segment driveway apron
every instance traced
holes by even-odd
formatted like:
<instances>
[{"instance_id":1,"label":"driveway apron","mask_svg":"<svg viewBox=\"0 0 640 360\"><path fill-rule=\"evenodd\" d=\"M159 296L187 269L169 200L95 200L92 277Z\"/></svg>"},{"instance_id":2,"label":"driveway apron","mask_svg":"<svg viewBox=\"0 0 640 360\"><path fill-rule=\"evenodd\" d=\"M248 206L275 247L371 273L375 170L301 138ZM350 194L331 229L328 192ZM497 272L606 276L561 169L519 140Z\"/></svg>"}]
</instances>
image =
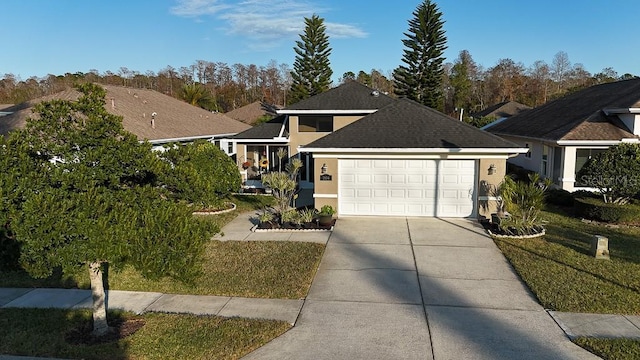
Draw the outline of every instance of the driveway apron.
<instances>
[{"instance_id":1,"label":"driveway apron","mask_svg":"<svg viewBox=\"0 0 640 360\"><path fill-rule=\"evenodd\" d=\"M475 221L460 219L348 217L339 219L327 245L325 253L295 327L270 343L248 355L246 359L558 359L582 359L597 358L571 343L551 318L535 300L492 241Z\"/></svg>"}]
</instances>

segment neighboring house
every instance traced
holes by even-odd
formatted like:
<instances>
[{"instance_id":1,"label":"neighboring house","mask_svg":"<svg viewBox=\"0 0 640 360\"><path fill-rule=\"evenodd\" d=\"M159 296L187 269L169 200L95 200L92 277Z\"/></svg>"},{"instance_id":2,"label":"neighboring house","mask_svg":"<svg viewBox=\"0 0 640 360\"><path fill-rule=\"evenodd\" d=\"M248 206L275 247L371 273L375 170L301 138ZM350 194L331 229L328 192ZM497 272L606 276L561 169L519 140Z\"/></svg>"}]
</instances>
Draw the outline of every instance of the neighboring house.
<instances>
[{"instance_id":1,"label":"neighboring house","mask_svg":"<svg viewBox=\"0 0 640 360\"><path fill-rule=\"evenodd\" d=\"M254 125L261 117L266 116L276 117L279 107L259 101L256 101L252 103L225 113L225 115L231 118L242 122L250 125Z\"/></svg>"},{"instance_id":2,"label":"neighboring house","mask_svg":"<svg viewBox=\"0 0 640 360\"><path fill-rule=\"evenodd\" d=\"M356 82L350 82L279 111L284 116L276 122L265 124L262 138L246 136L260 127L239 134L231 140L231 145L237 152L239 162L257 153L246 150L262 141L265 150L256 152L272 161L274 148L288 146L289 156L298 156L305 164L300 178L302 187L313 189L313 206L330 205L337 209L339 216L352 215L472 217L488 216L492 209L490 190L500 183L505 173L507 158L526 151L515 144L456 120L436 111L409 100L396 100Z\"/></svg>"},{"instance_id":3,"label":"neighboring house","mask_svg":"<svg viewBox=\"0 0 640 360\"><path fill-rule=\"evenodd\" d=\"M531 107L514 101L508 101L499 103L489 107L482 111L470 115L475 119L486 118L494 118L494 121L481 128L484 130L490 127L503 121L508 118L519 114L524 111L531 109Z\"/></svg>"},{"instance_id":4,"label":"neighboring house","mask_svg":"<svg viewBox=\"0 0 640 360\"><path fill-rule=\"evenodd\" d=\"M198 139L205 139L218 142L220 138L225 138L250 128L250 126L221 114L213 113L152 90L138 89L107 85L99 85L106 90L106 102L105 107L108 112L123 117L123 125L126 130L134 134L141 140L146 140L158 147L169 142L189 142ZM65 91L19 104L4 110L12 113L0 118L0 134L6 134L12 130L24 127L27 118L33 116L32 110L34 105L43 101L58 99L63 100L77 100L82 94L73 88Z\"/></svg>"},{"instance_id":5,"label":"neighboring house","mask_svg":"<svg viewBox=\"0 0 640 360\"><path fill-rule=\"evenodd\" d=\"M510 160L514 164L539 173L545 178L549 178L557 185L566 190L571 191L588 188L577 179L576 175L586 162L594 155L605 150L610 146L625 142L639 143L640 137L640 79L634 79L598 85L576 92L510 118L486 130L529 149L529 151Z\"/></svg>"},{"instance_id":6,"label":"neighboring house","mask_svg":"<svg viewBox=\"0 0 640 360\"><path fill-rule=\"evenodd\" d=\"M4 116L9 115L13 112L10 111L7 111L5 110L14 106L13 104L0 104L0 117Z\"/></svg>"}]
</instances>

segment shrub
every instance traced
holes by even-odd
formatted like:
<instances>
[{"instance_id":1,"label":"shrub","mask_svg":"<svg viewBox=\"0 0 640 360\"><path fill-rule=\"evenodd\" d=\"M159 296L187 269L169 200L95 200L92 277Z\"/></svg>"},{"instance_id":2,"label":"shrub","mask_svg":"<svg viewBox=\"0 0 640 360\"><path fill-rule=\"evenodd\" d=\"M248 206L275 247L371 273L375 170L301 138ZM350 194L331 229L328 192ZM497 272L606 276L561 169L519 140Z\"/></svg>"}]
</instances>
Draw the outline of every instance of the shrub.
<instances>
[{"instance_id":1,"label":"shrub","mask_svg":"<svg viewBox=\"0 0 640 360\"><path fill-rule=\"evenodd\" d=\"M640 146L636 144L623 143L611 147L605 151L592 157L580 170L577 175L580 183L598 189L604 201L608 203L624 204L628 203L630 199L640 191Z\"/></svg>"},{"instance_id":2,"label":"shrub","mask_svg":"<svg viewBox=\"0 0 640 360\"><path fill-rule=\"evenodd\" d=\"M239 171L232 159L213 144L207 141L200 140L191 144L181 145L171 145L159 156L171 167L161 174L161 180L174 195L177 199L186 201L206 207L221 205L221 198L228 196L231 192L239 190L241 186L241 179Z\"/></svg>"},{"instance_id":3,"label":"shrub","mask_svg":"<svg viewBox=\"0 0 640 360\"><path fill-rule=\"evenodd\" d=\"M509 176L516 181L520 181L529 182L529 177L534 175L536 173L514 164L508 163L507 161L507 166L506 171L508 176Z\"/></svg>"},{"instance_id":4,"label":"shrub","mask_svg":"<svg viewBox=\"0 0 640 360\"><path fill-rule=\"evenodd\" d=\"M545 203L545 193L550 183L549 181L541 182L538 174L529 175L529 182L519 181L517 182L507 175L498 188L499 195L503 203L505 209L510 215L501 220L499 226L502 231L506 234L513 235L531 235L539 233L542 227L542 221L539 217Z\"/></svg>"},{"instance_id":5,"label":"shrub","mask_svg":"<svg viewBox=\"0 0 640 360\"><path fill-rule=\"evenodd\" d=\"M622 205L618 204L606 203L601 199L589 198L576 198L574 208L577 216L598 221L609 223L640 225L640 206L633 204L626 204Z\"/></svg>"},{"instance_id":6,"label":"shrub","mask_svg":"<svg viewBox=\"0 0 640 360\"><path fill-rule=\"evenodd\" d=\"M563 189L547 189L545 198L548 203L560 206L573 206L574 202L574 198L571 192Z\"/></svg>"},{"instance_id":7,"label":"shrub","mask_svg":"<svg viewBox=\"0 0 640 360\"><path fill-rule=\"evenodd\" d=\"M574 199L581 198L601 198L601 195L590 191L584 190L578 190L571 193Z\"/></svg>"},{"instance_id":8,"label":"shrub","mask_svg":"<svg viewBox=\"0 0 640 360\"><path fill-rule=\"evenodd\" d=\"M335 209L330 205L325 205L323 206L322 206L319 212L320 215L325 215L330 216L335 214Z\"/></svg>"},{"instance_id":9,"label":"shrub","mask_svg":"<svg viewBox=\"0 0 640 360\"><path fill-rule=\"evenodd\" d=\"M299 171L302 166L302 163L300 159L295 158L286 166L287 172L272 172L262 176L262 180L263 184L271 189L276 203L274 207L276 214L280 216L282 222L286 222L283 218L286 212L290 209L292 201L296 195L297 184L295 180Z\"/></svg>"}]
</instances>

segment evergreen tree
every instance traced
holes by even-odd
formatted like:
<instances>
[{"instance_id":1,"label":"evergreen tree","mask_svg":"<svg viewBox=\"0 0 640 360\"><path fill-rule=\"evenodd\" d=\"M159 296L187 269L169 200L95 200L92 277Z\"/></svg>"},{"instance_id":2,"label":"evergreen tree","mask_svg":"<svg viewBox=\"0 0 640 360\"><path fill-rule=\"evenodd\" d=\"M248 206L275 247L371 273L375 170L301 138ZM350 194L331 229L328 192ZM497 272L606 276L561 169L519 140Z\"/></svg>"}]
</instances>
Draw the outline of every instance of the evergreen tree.
<instances>
[{"instance_id":1,"label":"evergreen tree","mask_svg":"<svg viewBox=\"0 0 640 360\"><path fill-rule=\"evenodd\" d=\"M446 48L446 37L443 28L444 22L441 18L442 14L430 0L426 0L413 11L414 18L410 20L408 32L403 34L407 37L401 41L405 47L402 60L405 65L400 65L394 72L395 91L396 95L409 98L432 108L442 108L442 78L444 73L442 64L444 60L443 53Z\"/></svg>"},{"instance_id":2,"label":"evergreen tree","mask_svg":"<svg viewBox=\"0 0 640 360\"><path fill-rule=\"evenodd\" d=\"M19 244L21 265L31 276L47 278L57 267L70 274L83 267L89 270L93 303L93 335L101 336L108 333L107 312L103 274L106 264L118 269L130 264L146 278L170 277L185 281L193 281L201 270L201 261L205 243L210 236L210 229L194 219L188 206L167 200L167 194L157 179L159 173L169 171L169 166L158 159L148 142L140 143L136 137L122 128L122 118L108 113L104 108L106 91L95 84L85 84L78 87L83 94L77 101L55 100L38 104L35 108L38 117L28 120L25 129L12 132L8 139L0 140L0 161L3 171L0 175L0 221Z\"/></svg>"},{"instance_id":3,"label":"evergreen tree","mask_svg":"<svg viewBox=\"0 0 640 360\"><path fill-rule=\"evenodd\" d=\"M289 102L291 104L329 90L331 83L332 70L331 70L329 58L331 51L329 44L329 38L325 33L326 27L324 24L324 19L314 15L310 18L305 18L305 28L304 33L300 34L300 40L296 41L296 46L294 49L297 55L294 64L294 68L291 74L293 81L291 86Z\"/></svg>"}]
</instances>

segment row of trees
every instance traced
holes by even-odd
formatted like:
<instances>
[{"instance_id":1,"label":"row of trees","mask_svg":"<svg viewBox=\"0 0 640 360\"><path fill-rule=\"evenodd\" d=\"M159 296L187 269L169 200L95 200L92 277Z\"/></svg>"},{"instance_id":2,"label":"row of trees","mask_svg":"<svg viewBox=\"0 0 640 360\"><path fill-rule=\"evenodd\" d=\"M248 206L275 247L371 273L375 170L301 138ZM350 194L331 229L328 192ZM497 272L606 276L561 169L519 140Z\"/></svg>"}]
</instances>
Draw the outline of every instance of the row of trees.
<instances>
[{"instance_id":1,"label":"row of trees","mask_svg":"<svg viewBox=\"0 0 640 360\"><path fill-rule=\"evenodd\" d=\"M465 114L477 112L500 102L515 101L534 107L570 92L596 84L630 78L631 74L618 75L614 69L606 68L592 75L579 63L571 64L567 52L559 51L549 63L539 60L528 66L509 58L501 59L494 66L486 68L476 63L468 50L462 50L453 62L445 63L443 53L447 47L442 14L433 2L426 0L419 4L408 22L409 26L402 42L404 46L402 64L394 70L386 73L375 69L344 72L339 82L355 80L389 94L407 97L456 117L464 109ZM55 93L82 81L152 89L181 99L209 110L226 112L256 101L261 101L278 105L287 105L327 90L331 87L332 72L329 59L331 49L323 19L315 15L305 19L306 26L294 48L296 56L293 70L286 64L279 64L274 59L265 66L235 64L230 66L226 63L197 60L191 66L176 68L169 66L156 72L148 71L144 74L122 67L115 73L108 71L101 74L96 70L60 75L49 75L43 78L32 77L23 81L8 73L0 81L0 103L18 103L34 98Z\"/></svg>"},{"instance_id":2,"label":"row of trees","mask_svg":"<svg viewBox=\"0 0 640 360\"><path fill-rule=\"evenodd\" d=\"M192 102L185 94L192 92L194 87L201 92L206 100L197 101L198 105L212 111L226 112L256 101L264 101L269 103L282 105L286 103L289 89L291 85L291 70L289 66L272 60L265 66L236 64L230 65L226 63L197 60L191 66L176 68L168 66L156 72L150 71L142 73L122 67L116 72L106 71L100 74L97 69L85 73L79 72L60 75L49 75L42 78L32 77L26 80L21 80L12 74L5 74L0 81L0 103L15 104L39 97L56 93L69 88L80 82L89 82L108 85L116 85L150 89L187 101Z\"/></svg>"}]
</instances>

